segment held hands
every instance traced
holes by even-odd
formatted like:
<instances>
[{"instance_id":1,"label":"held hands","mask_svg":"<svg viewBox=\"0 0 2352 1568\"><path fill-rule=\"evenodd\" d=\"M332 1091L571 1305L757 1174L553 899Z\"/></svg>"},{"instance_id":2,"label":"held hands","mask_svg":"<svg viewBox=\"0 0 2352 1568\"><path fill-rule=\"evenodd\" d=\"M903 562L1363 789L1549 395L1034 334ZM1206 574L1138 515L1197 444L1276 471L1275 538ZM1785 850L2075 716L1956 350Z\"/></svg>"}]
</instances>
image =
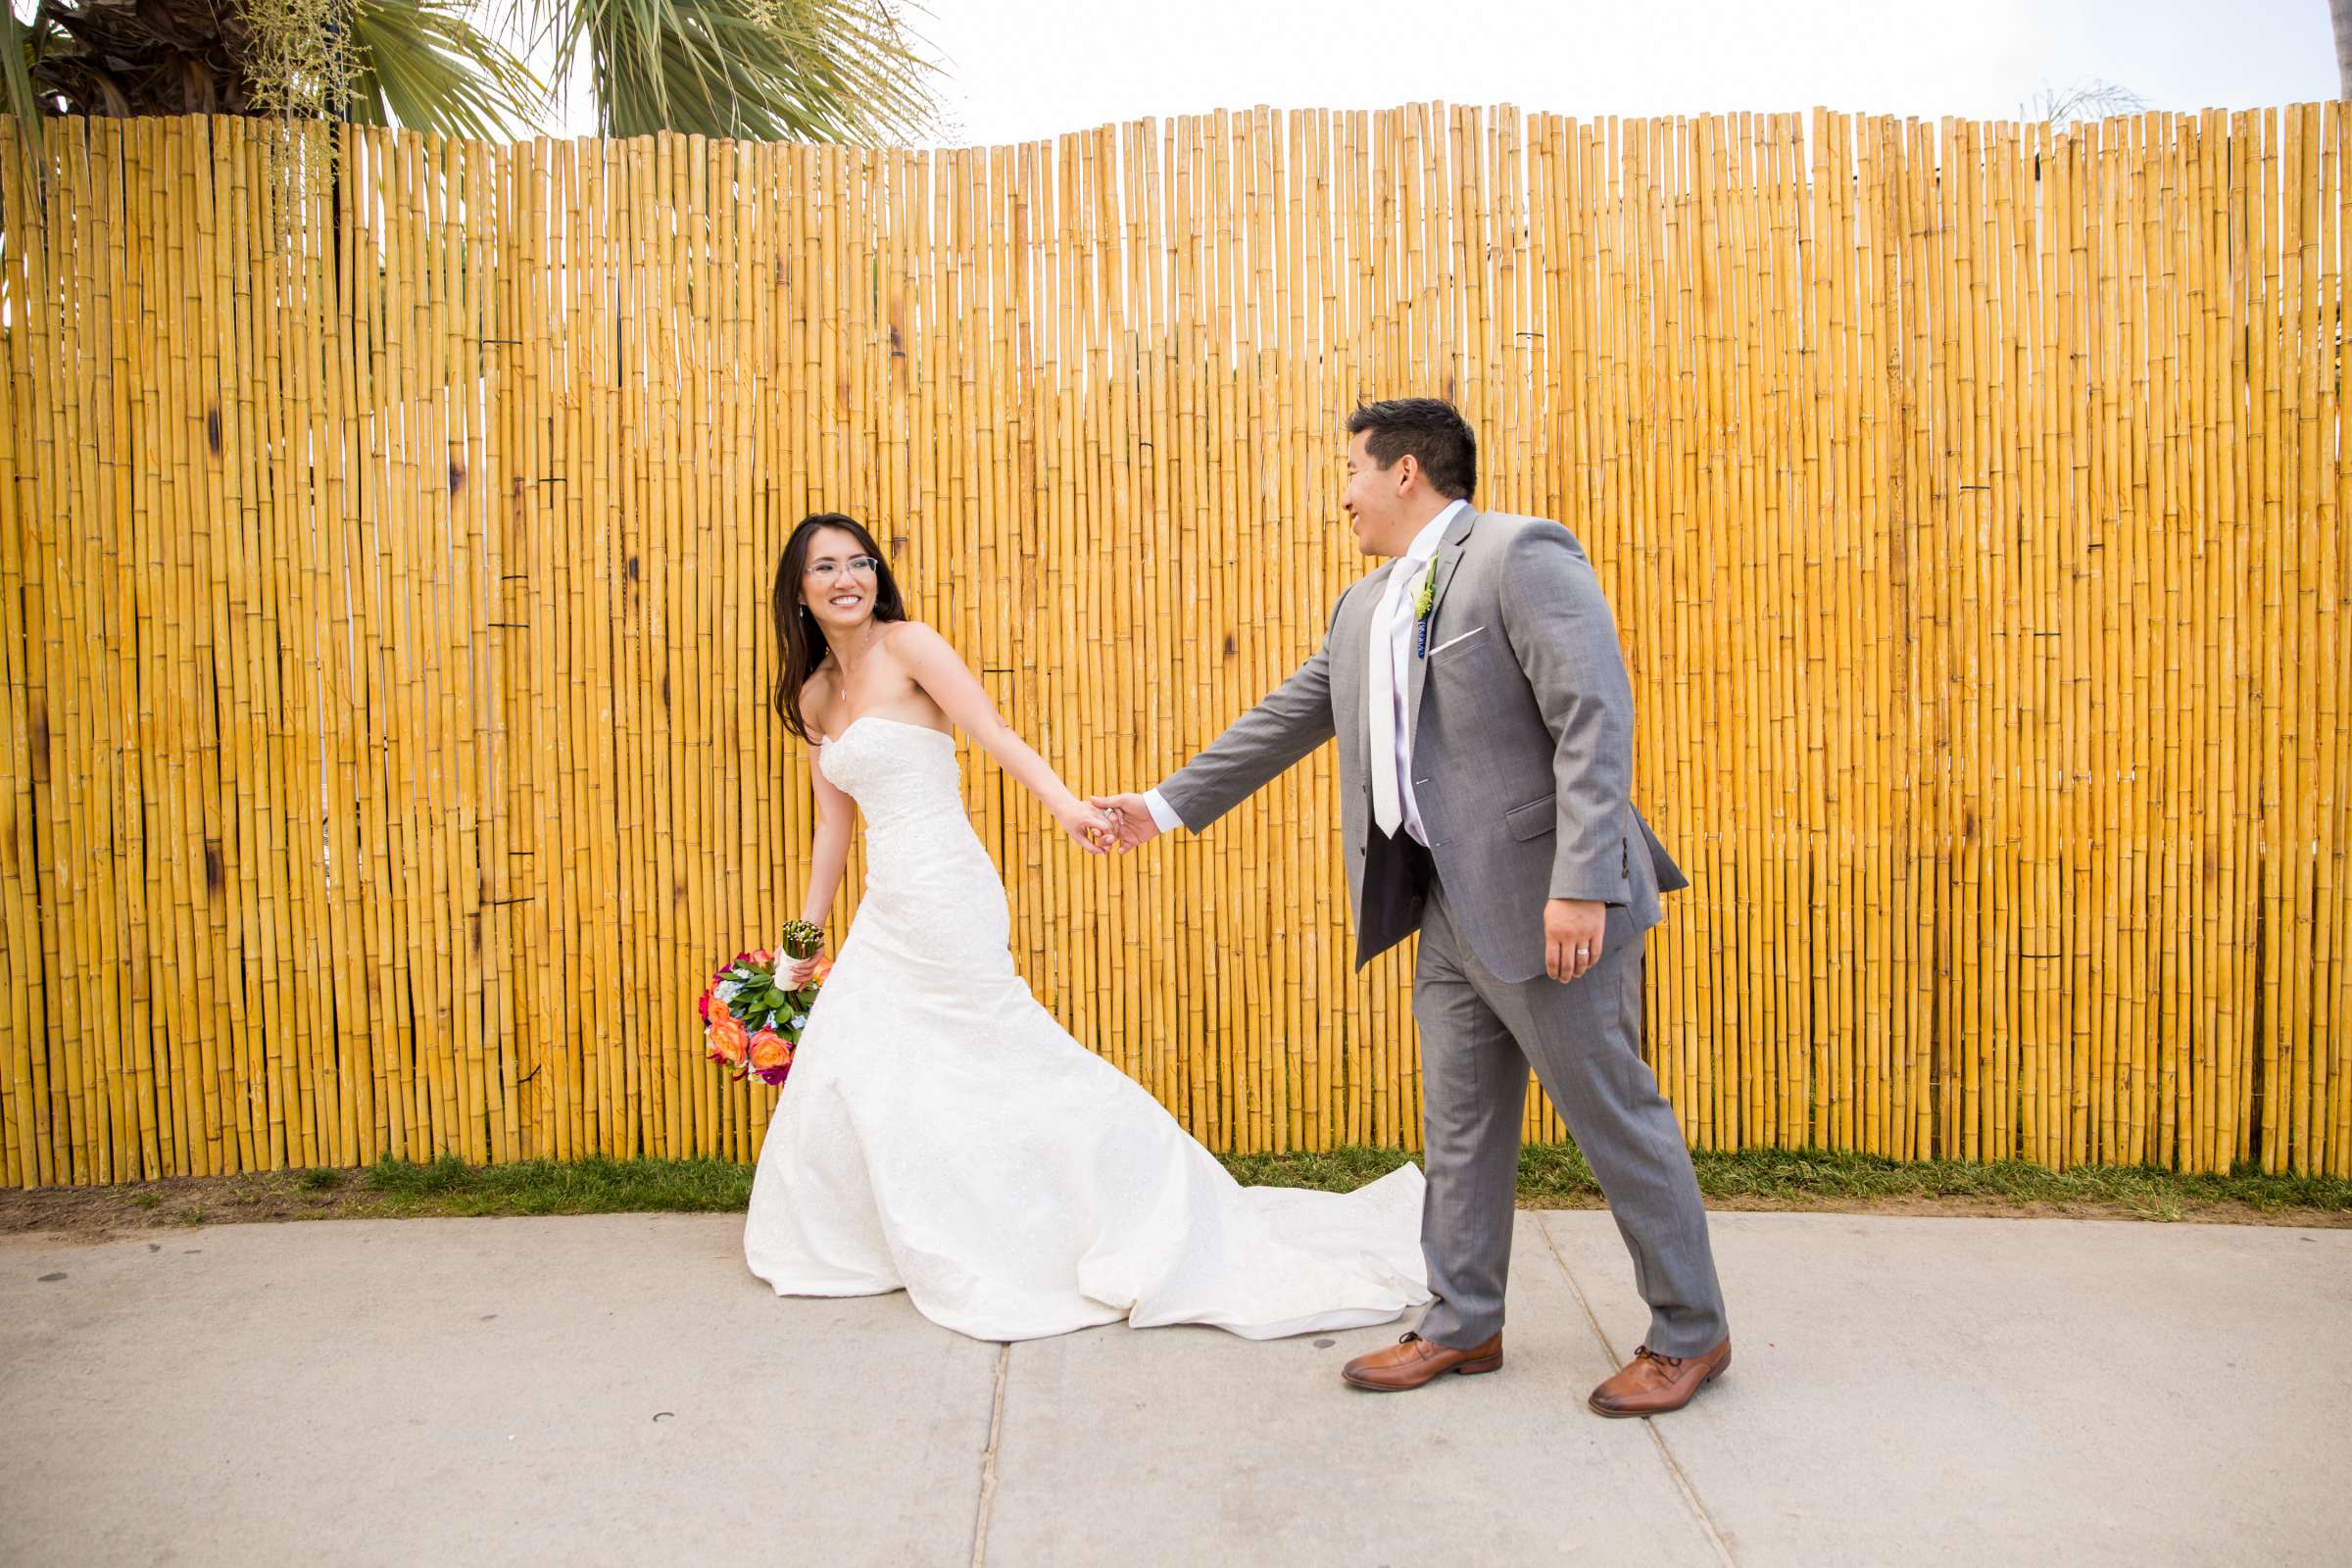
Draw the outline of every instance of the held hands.
<instances>
[{"instance_id":1,"label":"held hands","mask_svg":"<svg viewBox=\"0 0 2352 1568\"><path fill-rule=\"evenodd\" d=\"M1064 805L1055 808L1054 815L1064 830L1087 854L1106 854L1118 841L1118 826L1113 815L1102 808L1100 802L1092 804L1073 798Z\"/></svg>"},{"instance_id":2,"label":"held hands","mask_svg":"<svg viewBox=\"0 0 2352 1568\"><path fill-rule=\"evenodd\" d=\"M1116 852L1122 854L1141 847L1159 835L1160 831L1144 796L1132 794L1091 797L1090 804L1096 808L1107 811L1115 824Z\"/></svg>"},{"instance_id":3,"label":"held hands","mask_svg":"<svg viewBox=\"0 0 2352 1568\"><path fill-rule=\"evenodd\" d=\"M1564 984L1580 978L1597 962L1601 956L1606 906L1602 902L1551 899L1544 906L1545 964L1549 977Z\"/></svg>"}]
</instances>

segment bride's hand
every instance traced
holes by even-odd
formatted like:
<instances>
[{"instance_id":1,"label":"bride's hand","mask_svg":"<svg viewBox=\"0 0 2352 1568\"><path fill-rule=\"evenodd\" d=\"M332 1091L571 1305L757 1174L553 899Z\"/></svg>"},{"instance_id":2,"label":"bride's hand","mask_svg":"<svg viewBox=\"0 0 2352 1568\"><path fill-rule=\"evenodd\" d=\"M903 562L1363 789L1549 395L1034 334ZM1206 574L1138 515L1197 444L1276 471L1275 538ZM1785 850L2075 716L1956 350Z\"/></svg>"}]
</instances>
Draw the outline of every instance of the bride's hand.
<instances>
[{"instance_id":1,"label":"bride's hand","mask_svg":"<svg viewBox=\"0 0 2352 1568\"><path fill-rule=\"evenodd\" d=\"M778 954L774 973L780 989L796 991L805 987L817 964L826 955L826 948L821 946L806 958L795 959L782 953Z\"/></svg>"},{"instance_id":2,"label":"bride's hand","mask_svg":"<svg viewBox=\"0 0 2352 1568\"><path fill-rule=\"evenodd\" d=\"M1090 854L1105 854L1117 838L1117 827L1112 814L1074 799L1054 811L1056 819L1071 838Z\"/></svg>"}]
</instances>

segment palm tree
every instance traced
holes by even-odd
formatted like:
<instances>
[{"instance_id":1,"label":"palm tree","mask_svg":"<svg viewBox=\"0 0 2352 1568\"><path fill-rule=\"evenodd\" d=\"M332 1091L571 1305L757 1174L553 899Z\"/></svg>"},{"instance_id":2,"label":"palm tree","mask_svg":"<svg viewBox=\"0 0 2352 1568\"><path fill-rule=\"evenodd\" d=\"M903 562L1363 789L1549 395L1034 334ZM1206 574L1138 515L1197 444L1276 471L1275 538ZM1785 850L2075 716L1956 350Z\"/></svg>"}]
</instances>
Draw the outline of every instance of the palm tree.
<instances>
[{"instance_id":1,"label":"palm tree","mask_svg":"<svg viewBox=\"0 0 2352 1568\"><path fill-rule=\"evenodd\" d=\"M2329 0L2332 25L2335 42L2339 74L2339 99L2352 99L2352 0Z\"/></svg>"},{"instance_id":2,"label":"palm tree","mask_svg":"<svg viewBox=\"0 0 2352 1568\"><path fill-rule=\"evenodd\" d=\"M10 110L20 115L265 114L335 119L489 139L541 124L555 96L513 50L473 23L469 0L42 0L28 22L7 14L13 37L1 63ZM665 129L746 139L917 140L936 122L927 62L889 0L524 0L532 42L556 41L557 81L585 57L602 135L628 136Z\"/></svg>"},{"instance_id":3,"label":"palm tree","mask_svg":"<svg viewBox=\"0 0 2352 1568\"><path fill-rule=\"evenodd\" d=\"M2020 119L2045 123L2054 134L2079 120L2140 113L2147 109L2146 101L2130 89L2096 79L2088 84L2077 84L2062 92L2048 86L2021 106Z\"/></svg>"},{"instance_id":4,"label":"palm tree","mask_svg":"<svg viewBox=\"0 0 2352 1568\"><path fill-rule=\"evenodd\" d=\"M158 114L288 112L377 124L394 122L452 135L496 137L514 112L546 94L525 67L446 0L355 0L314 13L309 35L288 46L296 10L278 0L217 6L210 0L42 0L22 33L19 51L26 81L10 107L23 115L26 93L42 113L122 117Z\"/></svg>"}]
</instances>

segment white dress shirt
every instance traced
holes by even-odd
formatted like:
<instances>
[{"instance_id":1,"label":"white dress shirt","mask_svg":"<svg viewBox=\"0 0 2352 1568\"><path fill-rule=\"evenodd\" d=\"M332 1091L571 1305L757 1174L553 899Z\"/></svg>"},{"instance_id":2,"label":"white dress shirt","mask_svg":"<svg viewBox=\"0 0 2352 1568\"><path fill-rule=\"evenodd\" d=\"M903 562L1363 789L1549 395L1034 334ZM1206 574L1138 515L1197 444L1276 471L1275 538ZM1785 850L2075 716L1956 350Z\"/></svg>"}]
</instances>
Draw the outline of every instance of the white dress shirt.
<instances>
[{"instance_id":1,"label":"white dress shirt","mask_svg":"<svg viewBox=\"0 0 2352 1568\"><path fill-rule=\"evenodd\" d=\"M1428 844L1409 777L1411 741L1407 707L1416 616L1412 611L1421 579L1437 551L1447 526L1468 503L1456 499L1432 518L1415 537L1391 573L1382 604L1372 617L1366 660L1388 656L1394 676L1393 705L1396 745L1385 764L1395 769L1399 788L1404 829L1418 842ZM1182 825L1181 819L1156 789L1146 792L1146 803L1160 832Z\"/></svg>"}]
</instances>

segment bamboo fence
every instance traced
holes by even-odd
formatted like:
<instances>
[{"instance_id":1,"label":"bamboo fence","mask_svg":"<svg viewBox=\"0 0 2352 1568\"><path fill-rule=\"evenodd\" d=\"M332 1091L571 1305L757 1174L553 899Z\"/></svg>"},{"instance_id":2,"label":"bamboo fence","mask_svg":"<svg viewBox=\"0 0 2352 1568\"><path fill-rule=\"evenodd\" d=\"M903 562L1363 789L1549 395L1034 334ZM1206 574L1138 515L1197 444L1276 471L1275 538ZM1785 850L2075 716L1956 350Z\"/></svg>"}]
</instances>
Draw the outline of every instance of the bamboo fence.
<instances>
[{"instance_id":1,"label":"bamboo fence","mask_svg":"<svg viewBox=\"0 0 2352 1568\"><path fill-rule=\"evenodd\" d=\"M1356 559L1337 512L1344 416L1362 396L1447 395L1482 433L1482 505L1558 517L1590 548L1617 615L1638 696L1637 800L1692 877L1647 950L1645 1047L1692 1145L2352 1174L2351 762L2343 460L2346 116L2331 104L2048 126L1794 115L1586 122L1504 108L1236 114L1116 125L1024 146L923 153L661 138L490 144L214 118L49 122L38 186L5 145L0 475L0 1178L25 1187L427 1156L754 1155L771 1099L701 1063L691 1000L710 967L795 913L812 811L806 758L765 708L775 663L762 599L788 529L812 509L869 518L922 614L961 648L1018 728L1080 789L1142 788L1206 742L1312 649ZM968 806L1008 880L1019 967L1067 1025L1221 1151L1418 1145L1409 954L1352 972L1328 749L1204 836L1093 860L967 745ZM1562 1136L1539 1096L1528 1135Z\"/></svg>"}]
</instances>

